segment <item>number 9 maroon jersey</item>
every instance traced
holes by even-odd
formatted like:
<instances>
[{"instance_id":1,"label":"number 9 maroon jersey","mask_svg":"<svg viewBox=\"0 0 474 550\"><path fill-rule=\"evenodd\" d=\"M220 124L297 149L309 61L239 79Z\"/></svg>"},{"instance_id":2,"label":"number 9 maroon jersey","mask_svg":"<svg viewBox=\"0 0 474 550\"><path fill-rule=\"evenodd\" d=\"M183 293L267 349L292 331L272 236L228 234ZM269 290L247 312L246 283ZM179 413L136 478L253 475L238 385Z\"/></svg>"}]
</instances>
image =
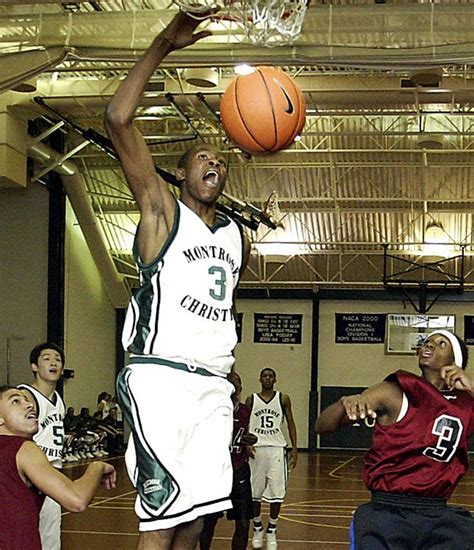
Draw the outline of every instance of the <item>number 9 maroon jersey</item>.
<instances>
[{"instance_id":1,"label":"number 9 maroon jersey","mask_svg":"<svg viewBox=\"0 0 474 550\"><path fill-rule=\"evenodd\" d=\"M474 431L474 400L468 392L456 390L441 391L419 376L403 371L397 371L385 380L398 384L408 400L408 407L403 417L389 426L376 425L373 437L373 447L365 454L364 482L369 490L408 494L412 495L448 499L462 476L466 473L468 466L468 438Z\"/></svg>"}]
</instances>

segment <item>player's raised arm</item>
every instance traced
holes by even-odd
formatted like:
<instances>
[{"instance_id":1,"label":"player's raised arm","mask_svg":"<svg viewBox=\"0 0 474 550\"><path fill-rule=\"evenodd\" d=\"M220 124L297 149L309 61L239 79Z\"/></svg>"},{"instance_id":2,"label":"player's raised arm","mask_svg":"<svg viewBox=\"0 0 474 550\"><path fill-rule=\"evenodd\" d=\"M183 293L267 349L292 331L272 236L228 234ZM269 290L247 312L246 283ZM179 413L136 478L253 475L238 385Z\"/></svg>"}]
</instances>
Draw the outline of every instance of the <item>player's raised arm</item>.
<instances>
[{"instance_id":1,"label":"player's raised arm","mask_svg":"<svg viewBox=\"0 0 474 550\"><path fill-rule=\"evenodd\" d=\"M107 131L120 158L128 183L140 209L141 217L138 239L138 245L141 259L145 262L153 260L161 249L172 227L176 203L174 198L167 185L156 173L153 161L144 139L134 122L134 116L147 83L156 69L170 52L188 46L210 34L209 30L195 33L200 21L180 11L169 24L155 39L118 88L107 109L105 122Z\"/></svg>"},{"instance_id":2,"label":"player's raised arm","mask_svg":"<svg viewBox=\"0 0 474 550\"><path fill-rule=\"evenodd\" d=\"M402 391L395 383L385 381L370 388L359 394L344 396L321 412L315 424L316 433L320 434L330 433L339 429L355 421L367 418L374 418L380 423L391 423L395 421L401 408L402 400Z\"/></svg>"}]
</instances>

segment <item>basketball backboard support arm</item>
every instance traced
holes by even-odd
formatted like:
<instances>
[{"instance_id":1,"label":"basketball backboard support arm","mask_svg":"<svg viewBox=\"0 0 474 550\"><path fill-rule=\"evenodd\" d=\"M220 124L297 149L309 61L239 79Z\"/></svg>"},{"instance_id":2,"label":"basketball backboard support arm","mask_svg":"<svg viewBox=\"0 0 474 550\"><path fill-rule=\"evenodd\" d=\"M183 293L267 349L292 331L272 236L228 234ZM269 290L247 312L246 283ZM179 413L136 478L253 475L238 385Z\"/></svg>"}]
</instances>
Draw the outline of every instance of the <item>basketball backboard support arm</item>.
<instances>
[{"instance_id":1,"label":"basketball backboard support arm","mask_svg":"<svg viewBox=\"0 0 474 550\"><path fill-rule=\"evenodd\" d=\"M222 193L221 199L216 205L217 210L226 214L238 221L243 225L255 232L261 223L272 229L276 229L277 225L265 211L249 203L236 198L226 193ZM93 144L113 159L118 160L119 158L112 143L109 139L93 129L86 129L75 123L45 103L41 97L35 97L34 101L40 105L47 111L67 126L71 128L85 139L89 143ZM174 175L155 165L156 172L168 183L179 188L179 183Z\"/></svg>"},{"instance_id":2,"label":"basketball backboard support arm","mask_svg":"<svg viewBox=\"0 0 474 550\"><path fill-rule=\"evenodd\" d=\"M459 245L460 253L456 255L434 261L413 260L391 253L388 245L384 245L383 283L386 289L399 292L407 299L418 313L427 313L444 293L451 292L462 293L464 289L465 277L464 269L465 245ZM417 304L413 295L417 296L418 302ZM417 243L406 243L408 245Z\"/></svg>"},{"instance_id":3,"label":"basketball backboard support arm","mask_svg":"<svg viewBox=\"0 0 474 550\"><path fill-rule=\"evenodd\" d=\"M197 99L203 104L207 111L213 118L216 123L222 128L222 124L220 119L216 112L212 108L207 101L204 94L201 91L196 94ZM246 160L250 160L252 157L248 152L244 151L237 145L233 144L238 148L242 155Z\"/></svg>"}]
</instances>

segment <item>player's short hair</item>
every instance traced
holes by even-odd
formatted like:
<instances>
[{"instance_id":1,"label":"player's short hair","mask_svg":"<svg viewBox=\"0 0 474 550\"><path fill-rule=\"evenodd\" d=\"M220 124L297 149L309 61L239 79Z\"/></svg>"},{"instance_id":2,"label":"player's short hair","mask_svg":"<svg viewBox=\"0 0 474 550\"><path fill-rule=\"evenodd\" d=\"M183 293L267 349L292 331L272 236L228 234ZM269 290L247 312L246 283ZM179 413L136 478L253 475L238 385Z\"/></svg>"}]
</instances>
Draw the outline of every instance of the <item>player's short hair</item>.
<instances>
[{"instance_id":1,"label":"player's short hair","mask_svg":"<svg viewBox=\"0 0 474 550\"><path fill-rule=\"evenodd\" d=\"M41 352L47 349L51 349L55 351L60 355L62 362L63 368L65 363L65 355L63 349L57 345L53 343L49 342L44 342L39 344L32 349L30 353L30 364L37 364L39 358L41 354Z\"/></svg>"},{"instance_id":2,"label":"player's short hair","mask_svg":"<svg viewBox=\"0 0 474 550\"><path fill-rule=\"evenodd\" d=\"M184 152L179 159L177 165L178 168L186 168L189 159L192 155L194 152L197 146L193 146Z\"/></svg>"},{"instance_id":3,"label":"player's short hair","mask_svg":"<svg viewBox=\"0 0 474 550\"><path fill-rule=\"evenodd\" d=\"M194 145L184 152L179 159L177 164L177 168L182 168L180 169L186 168L188 162L192 155L197 151L201 149L218 150L217 146L207 143L199 143L201 144Z\"/></svg>"},{"instance_id":4,"label":"player's short hair","mask_svg":"<svg viewBox=\"0 0 474 550\"><path fill-rule=\"evenodd\" d=\"M272 372L276 379L276 371L272 368L270 367L266 367L262 369L260 373L260 378L265 370L266 372L267 370Z\"/></svg>"},{"instance_id":5,"label":"player's short hair","mask_svg":"<svg viewBox=\"0 0 474 550\"><path fill-rule=\"evenodd\" d=\"M105 391L104 391L99 394L98 395L97 399L97 403L98 405L101 401L106 399L108 395L109 394Z\"/></svg>"},{"instance_id":6,"label":"player's short hair","mask_svg":"<svg viewBox=\"0 0 474 550\"><path fill-rule=\"evenodd\" d=\"M8 391L13 389L17 389L15 387L7 385L0 385L0 399L4 398L3 397L3 394Z\"/></svg>"}]
</instances>

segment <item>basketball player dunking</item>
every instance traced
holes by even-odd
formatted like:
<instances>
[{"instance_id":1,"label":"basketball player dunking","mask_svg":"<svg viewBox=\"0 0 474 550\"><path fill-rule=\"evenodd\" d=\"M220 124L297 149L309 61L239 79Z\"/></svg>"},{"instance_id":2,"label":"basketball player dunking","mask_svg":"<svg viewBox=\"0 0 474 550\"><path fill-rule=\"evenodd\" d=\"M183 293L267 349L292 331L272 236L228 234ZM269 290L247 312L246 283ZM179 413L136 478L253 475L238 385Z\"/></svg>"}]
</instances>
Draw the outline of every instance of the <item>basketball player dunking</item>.
<instances>
[{"instance_id":1,"label":"basketball player dunking","mask_svg":"<svg viewBox=\"0 0 474 550\"><path fill-rule=\"evenodd\" d=\"M131 353L130 365L120 372L117 383L118 398L133 435L126 454L127 466L138 493L135 508L140 520L139 548L167 548L195 549L202 526L202 516L229 508L232 473L229 449L232 432L232 385L225 379L234 364L233 349L237 342L232 296L248 258L249 246L241 228L231 219L216 212L216 202L222 191L227 177L226 161L215 147L201 143L186 152L179 161L176 174L180 182L180 199L176 200L165 181L158 176L146 144L134 121L134 116L147 83L160 63L170 52L185 47L210 34L206 31L194 33L200 21L181 11L156 38L119 87L107 110L106 121L107 130L119 155L128 183L140 209L140 220L134 247L141 285L131 298L123 333L124 348Z\"/></svg>"},{"instance_id":2,"label":"basketball player dunking","mask_svg":"<svg viewBox=\"0 0 474 550\"><path fill-rule=\"evenodd\" d=\"M472 550L474 546L474 521L468 510L460 507L447 506L446 502L468 468L468 437L474 433L474 385L464 371L467 363L467 348L463 341L451 332L441 330L430 333L419 351L419 365L422 372L422 377L399 370L380 383L357 395L343 397L323 411L316 422L316 431L320 434L328 433L357 420L368 418L376 420L372 447L365 456L364 480L367 487L372 493L372 502L358 506L351 527L351 547L360 550L378 550L390 548L417 550L441 549Z\"/></svg>"}]
</instances>

